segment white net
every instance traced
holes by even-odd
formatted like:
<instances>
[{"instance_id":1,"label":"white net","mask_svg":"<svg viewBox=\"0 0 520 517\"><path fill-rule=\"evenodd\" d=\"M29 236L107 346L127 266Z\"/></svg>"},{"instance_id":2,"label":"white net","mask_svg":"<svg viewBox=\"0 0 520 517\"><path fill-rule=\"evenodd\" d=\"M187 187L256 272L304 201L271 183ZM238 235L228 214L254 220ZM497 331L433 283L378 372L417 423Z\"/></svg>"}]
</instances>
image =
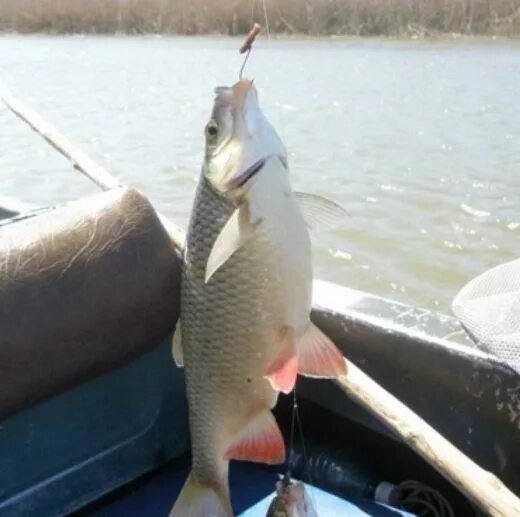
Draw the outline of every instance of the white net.
<instances>
[{"instance_id":1,"label":"white net","mask_svg":"<svg viewBox=\"0 0 520 517\"><path fill-rule=\"evenodd\" d=\"M485 272L468 283L458 294L453 301L452 308L454 313L474 337L493 353L508 364L520 374L520 258L511 262L505 263Z\"/></svg>"}]
</instances>

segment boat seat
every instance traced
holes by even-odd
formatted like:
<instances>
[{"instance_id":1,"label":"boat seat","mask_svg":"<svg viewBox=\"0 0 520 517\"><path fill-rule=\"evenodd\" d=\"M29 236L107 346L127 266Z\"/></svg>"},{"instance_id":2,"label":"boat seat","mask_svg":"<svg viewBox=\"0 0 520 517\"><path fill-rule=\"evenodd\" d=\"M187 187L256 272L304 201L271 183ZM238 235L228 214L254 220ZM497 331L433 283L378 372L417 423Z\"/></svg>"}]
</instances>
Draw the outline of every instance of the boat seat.
<instances>
[{"instance_id":1,"label":"boat seat","mask_svg":"<svg viewBox=\"0 0 520 517\"><path fill-rule=\"evenodd\" d=\"M179 311L180 260L169 237L148 200L134 189L120 188L74 202L0 227L0 420L36 403L110 371L155 348L173 330Z\"/></svg>"}]
</instances>

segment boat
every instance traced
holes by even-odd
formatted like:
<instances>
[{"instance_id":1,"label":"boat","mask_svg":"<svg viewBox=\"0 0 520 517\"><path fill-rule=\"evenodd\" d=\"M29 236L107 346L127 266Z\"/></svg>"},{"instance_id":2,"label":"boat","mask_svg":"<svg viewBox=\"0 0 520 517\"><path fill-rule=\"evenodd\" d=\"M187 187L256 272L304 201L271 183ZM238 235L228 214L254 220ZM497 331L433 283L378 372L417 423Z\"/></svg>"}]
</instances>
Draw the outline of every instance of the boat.
<instances>
[{"instance_id":1,"label":"boat","mask_svg":"<svg viewBox=\"0 0 520 517\"><path fill-rule=\"evenodd\" d=\"M180 254L148 199L132 188L121 187L59 206L34 208L10 203L0 213L0 516L112 515L167 516L188 472L190 448L183 371L174 366L171 356L171 336L179 311ZM520 450L518 440L520 425L520 378L514 370L473 342L455 318L318 280L314 284L313 319L339 346L346 356L438 430L480 466L496 474L514 493L520 493ZM362 407L346 398L331 381L299 378L297 388L298 413L303 429L291 445L288 465L293 476L308 483L319 515L395 515L421 513L421 493L435 494L451 508L437 515L474 515L474 508L465 496ZM246 463L231 464L231 490L236 514L250 517L264 515L277 481L288 466L268 467ZM294 397L281 395L275 413L288 444L294 420ZM415 496L406 504L406 489Z\"/></svg>"}]
</instances>

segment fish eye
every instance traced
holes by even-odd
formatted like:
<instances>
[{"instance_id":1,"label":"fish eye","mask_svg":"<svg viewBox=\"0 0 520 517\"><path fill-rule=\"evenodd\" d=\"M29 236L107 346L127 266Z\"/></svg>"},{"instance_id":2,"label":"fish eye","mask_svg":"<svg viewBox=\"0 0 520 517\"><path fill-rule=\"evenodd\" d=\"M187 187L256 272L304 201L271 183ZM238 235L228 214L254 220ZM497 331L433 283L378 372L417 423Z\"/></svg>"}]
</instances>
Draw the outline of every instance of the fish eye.
<instances>
[{"instance_id":1,"label":"fish eye","mask_svg":"<svg viewBox=\"0 0 520 517\"><path fill-rule=\"evenodd\" d=\"M211 120L210 120L206 126L205 132L208 139L213 140L217 137L218 133L218 127L215 121Z\"/></svg>"}]
</instances>

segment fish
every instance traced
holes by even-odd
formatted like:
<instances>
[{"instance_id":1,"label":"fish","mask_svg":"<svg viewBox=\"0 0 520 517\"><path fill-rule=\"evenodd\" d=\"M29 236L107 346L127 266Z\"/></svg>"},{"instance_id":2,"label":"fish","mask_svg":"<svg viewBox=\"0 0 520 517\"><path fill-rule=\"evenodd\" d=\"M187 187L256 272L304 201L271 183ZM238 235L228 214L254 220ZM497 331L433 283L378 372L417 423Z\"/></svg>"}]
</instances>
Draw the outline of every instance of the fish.
<instances>
[{"instance_id":1,"label":"fish","mask_svg":"<svg viewBox=\"0 0 520 517\"><path fill-rule=\"evenodd\" d=\"M279 136L260 108L257 91L251 80L243 79L232 86L217 88L210 120L205 127L205 154L191 214L182 264L180 316L173 337L173 355L176 365L184 367L192 454L191 471L170 513L170 517L229 517L233 515L228 480L229 460L240 460L275 464L284 463L286 454L283 437L271 411L280 392L288 393L293 389L298 373L313 377L334 378L346 372L346 363L340 350L310 319L312 288L312 262L309 232L297 199L290 186L287 152Z\"/></svg>"},{"instance_id":2,"label":"fish","mask_svg":"<svg viewBox=\"0 0 520 517\"><path fill-rule=\"evenodd\" d=\"M305 488L305 486L302 482L291 480L287 474L284 478L277 482L276 487L276 495L269 507L267 512L266 517L318 517L310 497Z\"/></svg>"}]
</instances>

